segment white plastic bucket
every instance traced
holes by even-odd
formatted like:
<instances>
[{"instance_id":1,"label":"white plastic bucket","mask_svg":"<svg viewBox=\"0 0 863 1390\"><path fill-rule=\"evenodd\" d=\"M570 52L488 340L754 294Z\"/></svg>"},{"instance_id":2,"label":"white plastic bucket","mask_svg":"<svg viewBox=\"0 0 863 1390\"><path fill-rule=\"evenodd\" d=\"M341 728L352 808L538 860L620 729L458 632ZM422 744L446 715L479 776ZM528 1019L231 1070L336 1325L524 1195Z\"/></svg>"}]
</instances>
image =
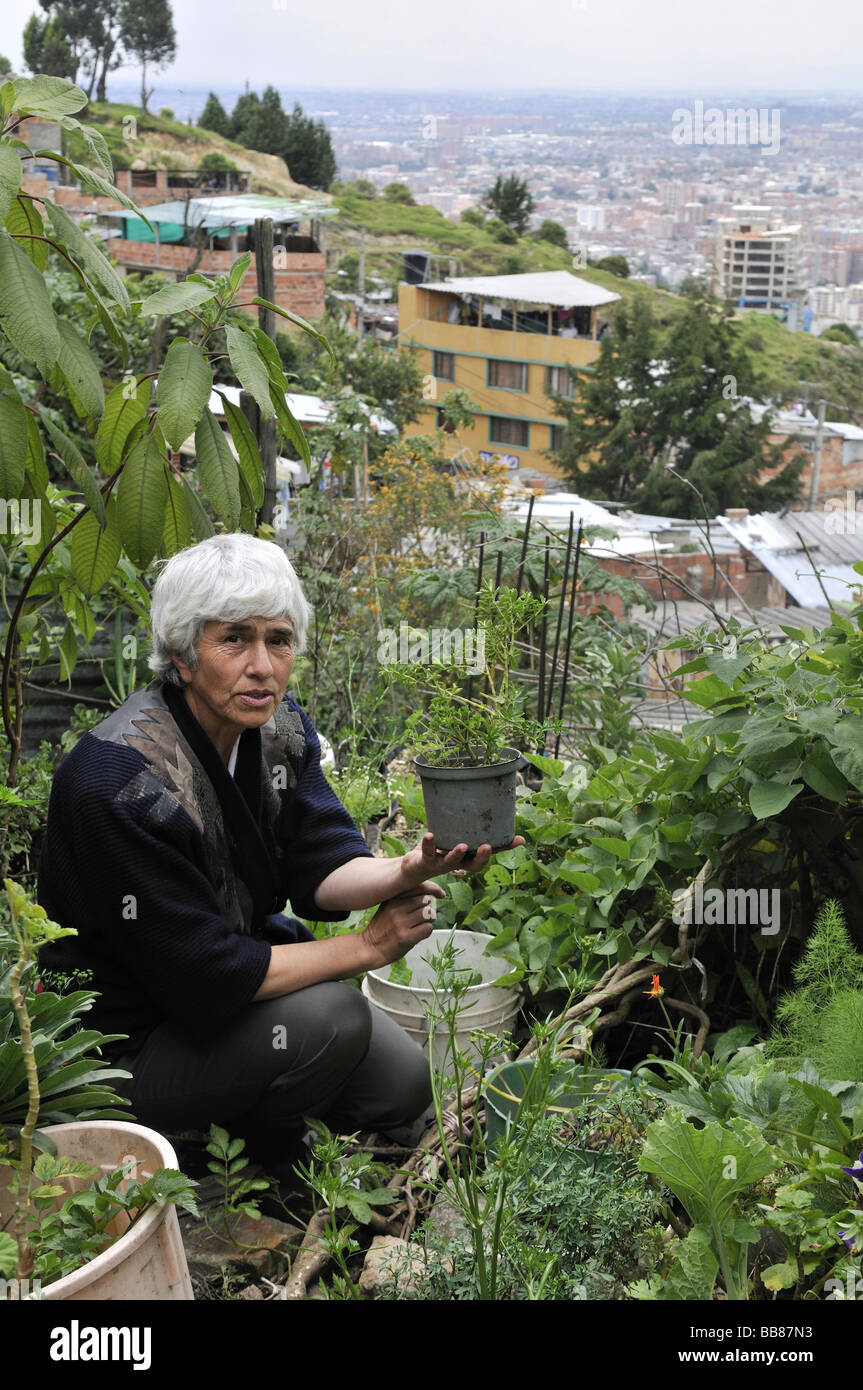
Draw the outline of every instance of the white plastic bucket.
<instances>
[{"instance_id":1,"label":"white plastic bucket","mask_svg":"<svg viewBox=\"0 0 863 1390\"><path fill-rule=\"evenodd\" d=\"M500 1034L512 1030L521 1005L521 990L517 987L497 987L492 982L506 971L501 959L483 955L490 936L469 931L438 929L403 958L413 974L409 985L396 984L389 979L390 965L367 973L362 990L371 1003L389 1016L424 1047L428 1048L432 1027L429 1016L433 1009L438 1017L434 1027L433 1055L436 1071L452 1070L448 1024L440 1020L443 1001L436 1005L435 970L428 960L438 952L451 939L457 951L456 968L480 972L482 983L468 987L458 1017L455 1039L457 1047L473 1061L481 1059L479 1051L469 1038L473 1029ZM510 1052L502 1048L495 1057L510 1058Z\"/></svg>"},{"instance_id":2,"label":"white plastic bucket","mask_svg":"<svg viewBox=\"0 0 863 1390\"><path fill-rule=\"evenodd\" d=\"M123 1301L194 1300L176 1207L169 1205L151 1207L128 1231L128 1217L121 1211L107 1229L118 1238L102 1253L55 1282L41 1286L42 1301ZM127 1163L130 1177L143 1182L161 1168L178 1168L176 1154L164 1136L144 1126L121 1120L91 1121L44 1126L39 1131L54 1140L59 1154L86 1162L107 1172ZM0 1189L0 1219L10 1215L12 1198ZM64 1185L69 1192L87 1187L89 1179L66 1178ZM57 1197L56 1205L61 1206L64 1198Z\"/></svg>"}]
</instances>

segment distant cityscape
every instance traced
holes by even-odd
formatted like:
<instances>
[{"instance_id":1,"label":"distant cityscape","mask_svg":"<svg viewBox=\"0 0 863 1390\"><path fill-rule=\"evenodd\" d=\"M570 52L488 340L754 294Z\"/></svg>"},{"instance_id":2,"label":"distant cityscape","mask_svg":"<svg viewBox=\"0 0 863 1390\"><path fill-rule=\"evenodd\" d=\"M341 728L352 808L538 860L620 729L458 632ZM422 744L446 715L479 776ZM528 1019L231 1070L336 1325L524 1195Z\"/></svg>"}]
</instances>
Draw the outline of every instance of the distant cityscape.
<instances>
[{"instance_id":1,"label":"distant cityscape","mask_svg":"<svg viewBox=\"0 0 863 1390\"><path fill-rule=\"evenodd\" d=\"M843 97L780 99L771 94L698 97L570 96L560 93L451 93L420 94L318 91L281 93L287 106L295 99L329 126L342 180L364 178L381 187L394 180L406 183L416 199L457 220L464 209L477 205L498 174L513 172L527 179L536 204L532 225L551 218L563 224L576 255L595 260L614 253L627 257L633 277L676 291L689 276L704 279L718 292L738 297L741 307L773 308L792 326L818 333L837 321L863 326L863 98ZM762 307L746 279L722 279L722 238L741 224L740 206L760 215L759 231L778 234L766 248L774 261L781 242L781 275L770 279ZM196 118L207 96L203 88L158 90L152 106L169 105L179 119ZM229 110L242 88L217 92ZM117 82L110 95L124 97Z\"/></svg>"}]
</instances>

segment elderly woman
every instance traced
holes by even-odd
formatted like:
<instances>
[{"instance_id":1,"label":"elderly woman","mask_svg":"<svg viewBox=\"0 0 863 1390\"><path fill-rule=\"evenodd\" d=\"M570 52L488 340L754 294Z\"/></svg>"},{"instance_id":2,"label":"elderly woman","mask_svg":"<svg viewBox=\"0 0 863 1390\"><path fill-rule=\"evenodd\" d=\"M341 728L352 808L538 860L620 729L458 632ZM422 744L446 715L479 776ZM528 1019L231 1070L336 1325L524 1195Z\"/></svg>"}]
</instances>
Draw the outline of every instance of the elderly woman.
<instances>
[{"instance_id":1,"label":"elderly woman","mask_svg":"<svg viewBox=\"0 0 863 1390\"><path fill-rule=\"evenodd\" d=\"M92 971L93 1022L105 1032L129 1035L111 1049L113 1059L134 1074L126 1088L138 1121L169 1132L217 1123L246 1138L252 1156L272 1164L285 1157L309 1113L341 1129L395 1128L415 1120L429 1105L428 1063L414 1042L347 982L349 978L396 960L430 934L441 887L430 879L459 866L467 846L442 854L430 834L402 858L376 859L321 773L319 740L312 723L286 690L296 656L303 649L310 610L289 560L277 544L244 535L217 535L170 558L161 571L152 595L152 681L79 741L55 774L39 875L39 899L51 918L78 931L42 950L41 968ZM381 905L364 930L317 941L301 924L280 914L287 900L303 918L338 922L353 910ZM483 868L492 852L484 845L471 868Z\"/></svg>"}]
</instances>

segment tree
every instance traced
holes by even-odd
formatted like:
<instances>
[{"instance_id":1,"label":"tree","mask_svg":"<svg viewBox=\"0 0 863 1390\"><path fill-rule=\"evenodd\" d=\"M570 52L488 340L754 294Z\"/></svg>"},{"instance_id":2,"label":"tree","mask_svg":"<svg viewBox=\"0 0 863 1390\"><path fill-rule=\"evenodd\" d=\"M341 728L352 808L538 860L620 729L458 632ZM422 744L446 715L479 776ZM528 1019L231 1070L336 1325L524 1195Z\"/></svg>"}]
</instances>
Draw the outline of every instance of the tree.
<instances>
[{"instance_id":1,"label":"tree","mask_svg":"<svg viewBox=\"0 0 863 1390\"><path fill-rule=\"evenodd\" d=\"M461 221L473 226L481 227L485 225L486 219L484 213L478 208L472 207L468 207L461 212L460 217Z\"/></svg>"},{"instance_id":2,"label":"tree","mask_svg":"<svg viewBox=\"0 0 863 1390\"><path fill-rule=\"evenodd\" d=\"M295 103L287 124L287 137L283 154L291 176L295 181L317 189L328 189L336 175L337 165L329 132L323 121L314 121L311 117L305 116L299 103Z\"/></svg>"},{"instance_id":3,"label":"tree","mask_svg":"<svg viewBox=\"0 0 863 1390\"><path fill-rule=\"evenodd\" d=\"M629 278L630 268L627 259L621 255L610 255L590 263L594 268L605 271L620 278Z\"/></svg>"},{"instance_id":4,"label":"tree","mask_svg":"<svg viewBox=\"0 0 863 1390\"><path fill-rule=\"evenodd\" d=\"M568 250L568 237L565 227L557 221L545 219L541 224L536 234L537 238L559 246L565 250Z\"/></svg>"},{"instance_id":5,"label":"tree","mask_svg":"<svg viewBox=\"0 0 863 1390\"><path fill-rule=\"evenodd\" d=\"M862 346L860 340L850 326L844 323L836 323L826 330L820 335L822 340L833 341L858 347Z\"/></svg>"},{"instance_id":6,"label":"tree","mask_svg":"<svg viewBox=\"0 0 863 1390\"><path fill-rule=\"evenodd\" d=\"M73 82L77 74L77 59L65 36L62 25L57 18L48 18L41 21L34 13L25 25L22 36L22 48L25 65L32 74L43 73L51 76L71 78Z\"/></svg>"},{"instance_id":7,"label":"tree","mask_svg":"<svg viewBox=\"0 0 863 1390\"><path fill-rule=\"evenodd\" d=\"M148 66L156 71L172 62L176 55L176 38L169 0L123 0L121 27L122 39L130 55L138 59L142 68L141 91L141 109L146 112L148 101L154 89L148 91L146 84Z\"/></svg>"},{"instance_id":8,"label":"tree","mask_svg":"<svg viewBox=\"0 0 863 1390\"><path fill-rule=\"evenodd\" d=\"M90 55L91 78L88 96L92 95L93 81L96 85L96 100L105 102L107 73L121 65L125 56L122 50L121 40L123 0L83 0L89 19L86 35L86 40Z\"/></svg>"},{"instance_id":9,"label":"tree","mask_svg":"<svg viewBox=\"0 0 863 1390\"><path fill-rule=\"evenodd\" d=\"M268 85L262 95L257 118L256 143L251 147L262 152L283 157L288 134L288 117L283 109L279 93L272 85Z\"/></svg>"},{"instance_id":10,"label":"tree","mask_svg":"<svg viewBox=\"0 0 863 1390\"><path fill-rule=\"evenodd\" d=\"M259 123L261 102L257 93L250 91L247 86L246 91L238 98L230 117L228 134L230 139L248 148L255 149L259 134Z\"/></svg>"},{"instance_id":11,"label":"tree","mask_svg":"<svg viewBox=\"0 0 863 1390\"><path fill-rule=\"evenodd\" d=\"M0 54L0 75L6 76L11 74L12 69L10 60L4 55Z\"/></svg>"},{"instance_id":12,"label":"tree","mask_svg":"<svg viewBox=\"0 0 863 1390\"><path fill-rule=\"evenodd\" d=\"M521 180L514 173L506 178L499 174L492 188L488 190L483 202L485 208L519 235L524 235L528 226L528 219L535 206L534 200L529 190L526 180Z\"/></svg>"},{"instance_id":13,"label":"tree","mask_svg":"<svg viewBox=\"0 0 863 1390\"><path fill-rule=\"evenodd\" d=\"M403 183L399 182L392 182L384 186L383 191L383 197L388 201L413 206L415 205L415 201L409 187Z\"/></svg>"},{"instance_id":14,"label":"tree","mask_svg":"<svg viewBox=\"0 0 863 1390\"><path fill-rule=\"evenodd\" d=\"M230 120L226 111L216 94L211 91L208 96L205 106L197 123L200 128L211 131L225 138L229 137Z\"/></svg>"},{"instance_id":15,"label":"tree","mask_svg":"<svg viewBox=\"0 0 863 1390\"><path fill-rule=\"evenodd\" d=\"M123 0L40 0L42 8L49 16L41 23L34 15L25 27L24 36L25 60L31 71L71 77L77 82L79 71L84 72L81 81L88 98L92 98L95 87L98 100L105 100L107 72L119 65L123 57L119 47Z\"/></svg>"},{"instance_id":16,"label":"tree","mask_svg":"<svg viewBox=\"0 0 863 1390\"><path fill-rule=\"evenodd\" d=\"M208 175L225 172L238 172L236 165L225 157L220 151L211 151L204 155L198 166L198 172L203 175Z\"/></svg>"},{"instance_id":17,"label":"tree","mask_svg":"<svg viewBox=\"0 0 863 1390\"><path fill-rule=\"evenodd\" d=\"M802 458L785 464L779 446L769 446L770 412L755 422L744 398L757 390L750 360L728 311L703 295L690 301L684 314L665 339L644 298L618 307L612 331L604 337L594 371L579 378L575 398L553 397L566 426L557 461L583 495L624 502L635 509L663 515L703 517L702 504L690 483L700 490L710 517L728 506L746 506L758 512L797 498ZM778 470L770 481L760 484L758 476L770 468Z\"/></svg>"}]
</instances>

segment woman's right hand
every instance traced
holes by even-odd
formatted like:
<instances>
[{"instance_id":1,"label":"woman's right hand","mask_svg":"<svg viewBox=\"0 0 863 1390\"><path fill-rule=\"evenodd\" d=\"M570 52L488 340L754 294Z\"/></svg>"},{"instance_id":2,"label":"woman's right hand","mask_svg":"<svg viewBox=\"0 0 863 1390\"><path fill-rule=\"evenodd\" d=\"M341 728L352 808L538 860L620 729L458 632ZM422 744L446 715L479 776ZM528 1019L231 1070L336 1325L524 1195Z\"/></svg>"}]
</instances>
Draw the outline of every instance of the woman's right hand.
<instances>
[{"instance_id":1,"label":"woman's right hand","mask_svg":"<svg viewBox=\"0 0 863 1390\"><path fill-rule=\"evenodd\" d=\"M362 934L366 946L377 959L369 968L375 968L401 959L415 944L431 936L436 916L434 896L446 896L438 884L427 883L425 892L413 890L393 898L381 905Z\"/></svg>"}]
</instances>

